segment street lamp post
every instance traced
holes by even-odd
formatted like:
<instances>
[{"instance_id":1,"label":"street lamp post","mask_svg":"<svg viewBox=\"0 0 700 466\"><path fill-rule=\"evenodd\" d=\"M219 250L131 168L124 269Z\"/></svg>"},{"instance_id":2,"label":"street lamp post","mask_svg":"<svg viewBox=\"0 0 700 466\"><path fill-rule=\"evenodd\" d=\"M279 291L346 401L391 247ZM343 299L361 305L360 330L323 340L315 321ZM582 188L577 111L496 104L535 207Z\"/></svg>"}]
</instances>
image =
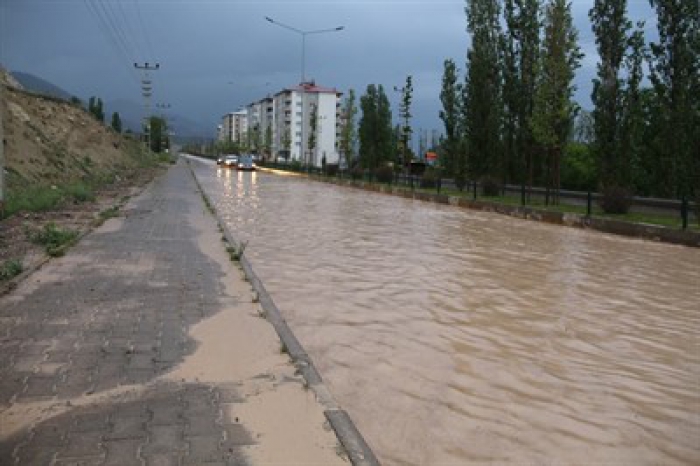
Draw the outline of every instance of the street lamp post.
<instances>
[{"instance_id":1,"label":"street lamp post","mask_svg":"<svg viewBox=\"0 0 700 466\"><path fill-rule=\"evenodd\" d=\"M300 35L302 39L301 70L301 78L300 89L302 105L302 114L300 148L300 159L305 151L304 145L305 141L306 118L304 110L306 106L304 97L305 93L304 85L306 81L305 68L305 63L306 51L305 53L306 36L325 33L338 32L344 29L344 26L340 26L333 28L313 30L302 30L277 21L271 18L266 16L265 19L272 24L276 25L296 33Z\"/></svg>"},{"instance_id":2,"label":"street lamp post","mask_svg":"<svg viewBox=\"0 0 700 466\"><path fill-rule=\"evenodd\" d=\"M305 52L306 36L308 35L325 33L332 32L337 32L343 30L345 26L340 26L333 28L313 30L302 30L277 21L269 17L265 17L266 20L271 23L294 32L302 36L302 41L301 70L301 82L304 83L306 78L305 75Z\"/></svg>"}]
</instances>

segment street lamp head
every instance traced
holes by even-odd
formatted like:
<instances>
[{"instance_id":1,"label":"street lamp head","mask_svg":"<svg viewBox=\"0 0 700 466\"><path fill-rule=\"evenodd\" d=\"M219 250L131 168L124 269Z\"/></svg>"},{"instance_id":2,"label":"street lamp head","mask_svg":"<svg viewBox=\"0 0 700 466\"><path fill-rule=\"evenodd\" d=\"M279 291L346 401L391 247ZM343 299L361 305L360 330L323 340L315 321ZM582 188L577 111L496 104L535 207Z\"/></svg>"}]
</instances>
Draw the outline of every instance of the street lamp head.
<instances>
[{"instance_id":1,"label":"street lamp head","mask_svg":"<svg viewBox=\"0 0 700 466\"><path fill-rule=\"evenodd\" d=\"M340 31L344 29L344 26L340 26L335 29L336 31Z\"/></svg>"}]
</instances>

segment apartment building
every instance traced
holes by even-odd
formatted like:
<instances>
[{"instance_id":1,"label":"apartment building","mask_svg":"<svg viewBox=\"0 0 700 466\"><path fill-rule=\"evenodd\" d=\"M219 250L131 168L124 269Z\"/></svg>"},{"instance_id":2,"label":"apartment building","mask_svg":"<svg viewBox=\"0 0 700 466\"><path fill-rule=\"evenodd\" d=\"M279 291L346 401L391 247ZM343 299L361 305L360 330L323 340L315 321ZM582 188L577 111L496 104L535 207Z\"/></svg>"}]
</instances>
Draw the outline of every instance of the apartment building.
<instances>
[{"instance_id":1,"label":"apartment building","mask_svg":"<svg viewBox=\"0 0 700 466\"><path fill-rule=\"evenodd\" d=\"M336 164L339 160L337 143L339 132L339 99L342 94L335 89L318 86L312 82L308 82L282 90L273 96L273 102L275 129L271 151L278 161L296 161L318 167L322 165L324 158L327 164Z\"/></svg>"},{"instance_id":2,"label":"apartment building","mask_svg":"<svg viewBox=\"0 0 700 466\"><path fill-rule=\"evenodd\" d=\"M232 137L230 140L240 140L252 151L256 152L266 159L284 162L294 161L319 167L323 164L324 159L327 164L339 164L338 144L342 123L340 112L340 98L342 94L335 89L318 86L313 82L308 82L283 89L272 96L268 96L250 104L243 110L225 115L220 137ZM245 129L241 132L235 132L234 128L242 128L237 119L245 120ZM239 139L229 135L238 135Z\"/></svg>"},{"instance_id":3,"label":"apartment building","mask_svg":"<svg viewBox=\"0 0 700 466\"><path fill-rule=\"evenodd\" d=\"M224 115L222 125L219 126L218 131L218 140L223 141L236 142L240 143L245 141L248 128L248 118L246 110L240 110L242 111L232 112Z\"/></svg>"}]
</instances>

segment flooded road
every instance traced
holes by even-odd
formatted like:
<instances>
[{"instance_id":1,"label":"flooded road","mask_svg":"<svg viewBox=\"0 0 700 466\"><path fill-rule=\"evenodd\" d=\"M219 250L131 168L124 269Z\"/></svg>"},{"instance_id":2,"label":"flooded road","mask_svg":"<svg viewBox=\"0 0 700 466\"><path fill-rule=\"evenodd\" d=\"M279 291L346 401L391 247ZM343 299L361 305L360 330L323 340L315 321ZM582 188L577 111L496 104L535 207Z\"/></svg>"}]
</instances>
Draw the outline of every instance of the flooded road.
<instances>
[{"instance_id":1,"label":"flooded road","mask_svg":"<svg viewBox=\"0 0 700 466\"><path fill-rule=\"evenodd\" d=\"M212 163L192 162L198 178L231 229L249 245L245 252L329 387L385 465L496 464L700 464L700 250L636 240L405 199L309 181L297 177L218 170Z\"/></svg>"}]
</instances>

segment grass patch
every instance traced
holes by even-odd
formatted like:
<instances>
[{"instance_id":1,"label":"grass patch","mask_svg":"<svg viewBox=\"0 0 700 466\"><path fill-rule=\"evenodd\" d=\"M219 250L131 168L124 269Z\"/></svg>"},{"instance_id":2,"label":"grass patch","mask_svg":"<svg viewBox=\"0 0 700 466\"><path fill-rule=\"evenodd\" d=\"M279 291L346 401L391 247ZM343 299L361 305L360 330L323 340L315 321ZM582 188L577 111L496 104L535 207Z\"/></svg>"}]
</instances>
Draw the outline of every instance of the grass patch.
<instances>
[{"instance_id":1,"label":"grass patch","mask_svg":"<svg viewBox=\"0 0 700 466\"><path fill-rule=\"evenodd\" d=\"M63 194L60 190L49 187L29 187L18 192L10 191L7 196L4 214L4 216L8 217L21 211L32 212L39 212L51 210L57 206L63 199Z\"/></svg>"},{"instance_id":2,"label":"grass patch","mask_svg":"<svg viewBox=\"0 0 700 466\"><path fill-rule=\"evenodd\" d=\"M6 260L0 267L0 281L6 281L11 279L23 272L23 266L21 262L17 260Z\"/></svg>"},{"instance_id":3,"label":"grass patch","mask_svg":"<svg viewBox=\"0 0 700 466\"><path fill-rule=\"evenodd\" d=\"M47 224L41 229L30 233L29 237L32 242L43 246L48 254L53 257L62 256L67 248L74 243L78 236L78 232L73 230L63 229L58 228L53 222Z\"/></svg>"},{"instance_id":4,"label":"grass patch","mask_svg":"<svg viewBox=\"0 0 700 466\"><path fill-rule=\"evenodd\" d=\"M228 246L226 249L230 256L231 261L238 262L240 261L247 246L247 242L242 242L237 246ZM246 279L247 282L247 276Z\"/></svg>"},{"instance_id":5,"label":"grass patch","mask_svg":"<svg viewBox=\"0 0 700 466\"><path fill-rule=\"evenodd\" d=\"M92 188L92 187L84 183L76 183L65 186L61 190L65 196L73 200L73 202L78 203L90 202L94 201L96 197Z\"/></svg>"}]
</instances>

